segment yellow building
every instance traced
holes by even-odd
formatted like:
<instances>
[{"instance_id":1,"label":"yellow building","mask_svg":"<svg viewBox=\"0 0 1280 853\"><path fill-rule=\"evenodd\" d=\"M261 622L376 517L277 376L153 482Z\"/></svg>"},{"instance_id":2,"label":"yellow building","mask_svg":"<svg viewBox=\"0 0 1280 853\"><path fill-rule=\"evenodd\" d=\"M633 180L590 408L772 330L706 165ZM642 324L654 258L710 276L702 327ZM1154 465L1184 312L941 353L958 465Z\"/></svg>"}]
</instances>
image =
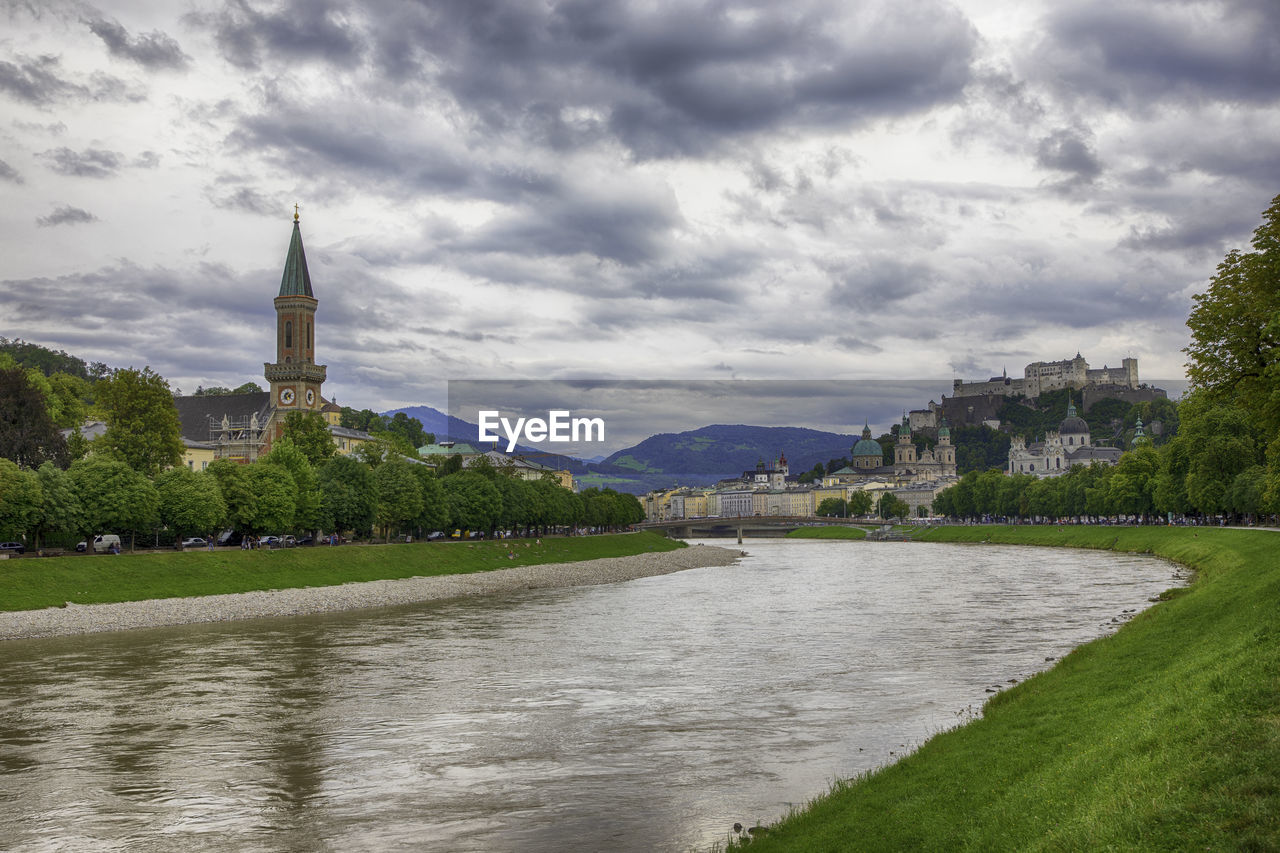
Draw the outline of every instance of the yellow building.
<instances>
[{"instance_id":1,"label":"yellow building","mask_svg":"<svg viewBox=\"0 0 1280 853\"><path fill-rule=\"evenodd\" d=\"M200 471L206 470L209 464L217 458L216 447L207 443L194 441L184 437L182 440L184 445L183 463L189 470Z\"/></svg>"}]
</instances>

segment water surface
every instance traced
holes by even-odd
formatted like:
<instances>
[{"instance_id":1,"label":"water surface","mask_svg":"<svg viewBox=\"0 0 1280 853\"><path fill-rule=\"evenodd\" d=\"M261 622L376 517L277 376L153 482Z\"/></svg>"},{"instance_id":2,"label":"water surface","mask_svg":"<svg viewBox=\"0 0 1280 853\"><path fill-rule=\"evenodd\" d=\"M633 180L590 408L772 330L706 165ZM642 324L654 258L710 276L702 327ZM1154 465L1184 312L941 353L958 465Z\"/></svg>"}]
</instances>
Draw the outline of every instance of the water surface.
<instances>
[{"instance_id":1,"label":"water surface","mask_svg":"<svg viewBox=\"0 0 1280 853\"><path fill-rule=\"evenodd\" d=\"M761 540L744 545L751 555L736 566L694 570L630 582L343 614L0 643L0 838L5 849L24 851L376 850L507 851L707 849L735 823L769 822L843 778L878 765L977 712L990 691L1035 672L1080 643L1108 631L1178 579L1167 562L1094 551L924 544Z\"/></svg>"}]
</instances>

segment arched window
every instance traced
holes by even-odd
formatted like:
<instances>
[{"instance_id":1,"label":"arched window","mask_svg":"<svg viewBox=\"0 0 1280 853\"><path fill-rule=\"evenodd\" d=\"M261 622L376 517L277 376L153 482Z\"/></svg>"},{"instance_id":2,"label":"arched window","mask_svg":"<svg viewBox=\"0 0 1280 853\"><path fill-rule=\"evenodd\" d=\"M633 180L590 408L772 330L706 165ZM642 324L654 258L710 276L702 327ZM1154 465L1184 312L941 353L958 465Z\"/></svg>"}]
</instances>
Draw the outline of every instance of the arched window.
<instances>
[{"instance_id":1,"label":"arched window","mask_svg":"<svg viewBox=\"0 0 1280 853\"><path fill-rule=\"evenodd\" d=\"M285 322L284 346L287 348L292 347L293 343L292 338L292 324L290 320Z\"/></svg>"},{"instance_id":2,"label":"arched window","mask_svg":"<svg viewBox=\"0 0 1280 853\"><path fill-rule=\"evenodd\" d=\"M313 348L312 331L312 323L308 320L307 327L307 341L306 345L308 349Z\"/></svg>"}]
</instances>

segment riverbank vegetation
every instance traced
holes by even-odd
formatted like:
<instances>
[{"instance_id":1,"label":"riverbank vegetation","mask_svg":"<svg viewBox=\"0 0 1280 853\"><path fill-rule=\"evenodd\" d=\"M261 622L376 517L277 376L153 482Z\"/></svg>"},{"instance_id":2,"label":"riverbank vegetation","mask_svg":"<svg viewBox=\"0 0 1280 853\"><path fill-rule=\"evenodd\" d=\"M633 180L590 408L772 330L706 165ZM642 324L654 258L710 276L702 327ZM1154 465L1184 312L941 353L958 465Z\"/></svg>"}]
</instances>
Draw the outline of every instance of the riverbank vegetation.
<instances>
[{"instance_id":1,"label":"riverbank vegetation","mask_svg":"<svg viewBox=\"0 0 1280 853\"><path fill-rule=\"evenodd\" d=\"M868 532L861 527L857 527L840 525L841 526L813 527L803 527L789 532L785 538L794 539L832 539L861 540L866 538Z\"/></svg>"},{"instance_id":2,"label":"riverbank vegetation","mask_svg":"<svg viewBox=\"0 0 1280 853\"><path fill-rule=\"evenodd\" d=\"M1280 729L1276 716L1280 695L1280 534L1264 531L1147 527L966 526L933 529L919 539L1085 547L1155 554L1196 570L1192 586L1172 590L1116 633L1075 650L1049 670L989 699L979 720L937 735L900 762L835 786L832 792L745 845L752 851L935 850L1280 849Z\"/></svg>"},{"instance_id":3,"label":"riverbank vegetation","mask_svg":"<svg viewBox=\"0 0 1280 853\"><path fill-rule=\"evenodd\" d=\"M544 538L539 540L509 540L299 548L268 550L162 551L144 554L125 554L88 559L74 556L0 561L0 610L17 611L76 604L92 604L292 588L329 586L362 581L472 573L528 565L569 562L674 550L685 545L653 533Z\"/></svg>"}]
</instances>

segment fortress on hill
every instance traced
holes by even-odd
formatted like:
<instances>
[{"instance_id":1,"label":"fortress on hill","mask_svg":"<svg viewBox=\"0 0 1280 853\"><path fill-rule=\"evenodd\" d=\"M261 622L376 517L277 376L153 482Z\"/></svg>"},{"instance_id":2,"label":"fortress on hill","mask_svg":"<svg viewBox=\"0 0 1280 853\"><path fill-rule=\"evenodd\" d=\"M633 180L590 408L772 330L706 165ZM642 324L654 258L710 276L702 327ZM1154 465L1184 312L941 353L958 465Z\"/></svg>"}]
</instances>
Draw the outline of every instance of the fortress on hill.
<instances>
[{"instance_id":1,"label":"fortress on hill","mask_svg":"<svg viewBox=\"0 0 1280 853\"><path fill-rule=\"evenodd\" d=\"M983 381L967 381L956 379L953 384L953 397L993 395L1008 396L1019 394L1031 399L1037 398L1041 393L1066 388L1081 390L1090 386L1112 387L1118 389L1138 390L1139 386L1137 358L1123 358L1121 368L1091 369L1085 359L1079 353L1072 359L1050 362L1034 362L1026 365L1022 379L1009 378L1006 374Z\"/></svg>"},{"instance_id":2,"label":"fortress on hill","mask_svg":"<svg viewBox=\"0 0 1280 853\"><path fill-rule=\"evenodd\" d=\"M1132 403L1146 402L1168 395L1165 391L1139 382L1137 358L1123 358L1119 368L1092 369L1081 354L1077 353L1074 358L1048 362L1033 362L1025 366L1022 378L1012 378L1005 373L985 380L969 381L954 379L952 397L943 396L941 402L930 401L927 408L910 411L910 427L914 430L934 430L945 420L953 426L970 426L984 424L996 428L1000 427L999 410L1007 397L1020 396L1032 402L1044 393L1068 388L1078 392L1082 411L1087 411L1099 399L1116 398Z\"/></svg>"}]
</instances>

